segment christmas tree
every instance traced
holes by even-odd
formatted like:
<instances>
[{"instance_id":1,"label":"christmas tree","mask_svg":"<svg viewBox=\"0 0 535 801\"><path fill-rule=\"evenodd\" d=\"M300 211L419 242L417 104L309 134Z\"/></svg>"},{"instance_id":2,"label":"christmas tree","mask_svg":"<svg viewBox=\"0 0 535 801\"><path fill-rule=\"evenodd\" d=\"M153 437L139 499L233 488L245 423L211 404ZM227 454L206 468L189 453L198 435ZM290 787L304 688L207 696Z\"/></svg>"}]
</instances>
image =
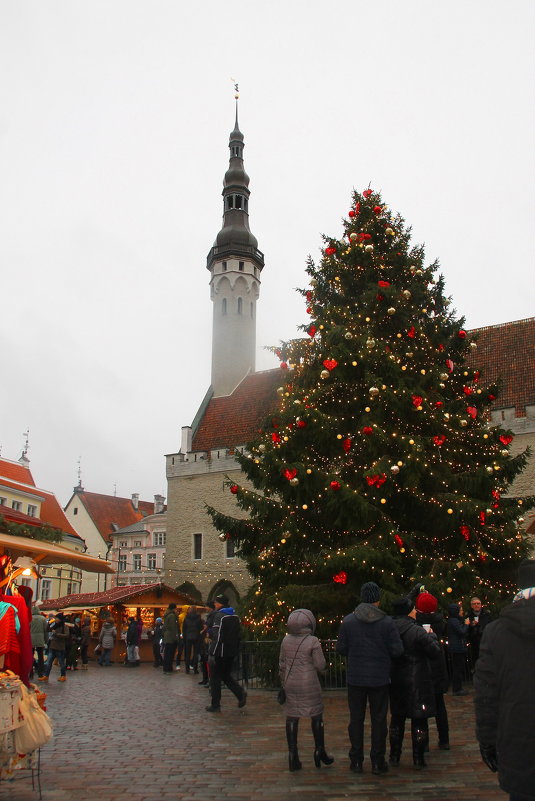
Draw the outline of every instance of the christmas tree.
<instances>
[{"instance_id":1,"label":"christmas tree","mask_svg":"<svg viewBox=\"0 0 535 801\"><path fill-rule=\"evenodd\" d=\"M280 398L260 437L239 459L245 481L228 485L245 517L234 518L208 508L221 537L232 539L255 581L247 600L247 617L258 633L277 629L296 605L313 609L324 633L352 608L362 582L374 579L389 595L405 593L416 578L448 602L476 588L487 596L513 592L515 567L528 550L518 520L534 500L505 496L513 479L524 469L529 453L510 456L511 432L489 424L488 408L498 395L498 386L486 386L484 376L473 365L477 343L468 335L444 293L444 277L437 275L437 263L425 267L423 247L410 245L410 229L383 204L378 192L355 193L341 239L326 238L320 264L308 259L309 288L302 290L310 320L302 329L306 335L274 349L281 361Z\"/></svg>"}]
</instances>

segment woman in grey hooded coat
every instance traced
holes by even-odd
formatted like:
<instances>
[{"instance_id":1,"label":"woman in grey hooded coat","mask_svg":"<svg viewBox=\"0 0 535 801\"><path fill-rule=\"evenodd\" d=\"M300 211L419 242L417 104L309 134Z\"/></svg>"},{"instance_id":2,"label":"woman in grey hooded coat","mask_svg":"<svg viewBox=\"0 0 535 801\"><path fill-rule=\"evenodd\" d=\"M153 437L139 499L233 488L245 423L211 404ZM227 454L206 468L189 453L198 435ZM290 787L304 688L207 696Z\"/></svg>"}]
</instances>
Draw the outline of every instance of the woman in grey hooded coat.
<instances>
[{"instance_id":1,"label":"woman in grey hooded coat","mask_svg":"<svg viewBox=\"0 0 535 801\"><path fill-rule=\"evenodd\" d=\"M289 615L287 623L288 633L282 641L279 659L279 668L282 685L286 693L285 711L286 715L286 731L289 753L289 771L301 770L297 744L299 717L310 717L315 744L314 759L316 767L321 767L321 763L328 765L334 763L334 758L327 755L324 743L323 712L322 690L317 673L326 669L326 661L318 638L313 636L316 626L315 618L311 611L306 609L296 609Z\"/></svg>"}]
</instances>

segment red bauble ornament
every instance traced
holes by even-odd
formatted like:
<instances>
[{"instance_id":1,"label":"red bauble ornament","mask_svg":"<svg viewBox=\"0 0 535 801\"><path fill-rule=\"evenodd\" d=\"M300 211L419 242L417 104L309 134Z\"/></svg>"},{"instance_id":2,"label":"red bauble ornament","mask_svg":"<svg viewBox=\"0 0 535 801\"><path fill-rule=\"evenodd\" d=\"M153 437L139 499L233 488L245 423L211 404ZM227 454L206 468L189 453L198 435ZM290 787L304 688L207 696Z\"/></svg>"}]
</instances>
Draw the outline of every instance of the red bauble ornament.
<instances>
[{"instance_id":1,"label":"red bauble ornament","mask_svg":"<svg viewBox=\"0 0 535 801\"><path fill-rule=\"evenodd\" d=\"M280 368L283 369L288 369L288 364L284 361L280 363Z\"/></svg>"},{"instance_id":2,"label":"red bauble ornament","mask_svg":"<svg viewBox=\"0 0 535 801\"><path fill-rule=\"evenodd\" d=\"M404 542L400 536L401 535L395 534L394 537L396 543L399 547L403 547L404 546Z\"/></svg>"},{"instance_id":3,"label":"red bauble ornament","mask_svg":"<svg viewBox=\"0 0 535 801\"><path fill-rule=\"evenodd\" d=\"M442 435L437 435L433 437L434 444L438 446L439 447L443 445L447 438L445 435L441 434Z\"/></svg>"},{"instance_id":4,"label":"red bauble ornament","mask_svg":"<svg viewBox=\"0 0 535 801\"><path fill-rule=\"evenodd\" d=\"M378 282L378 286L381 287L388 287L390 286L390 282L389 281L381 280L379 281Z\"/></svg>"},{"instance_id":5,"label":"red bauble ornament","mask_svg":"<svg viewBox=\"0 0 535 801\"><path fill-rule=\"evenodd\" d=\"M334 255L336 252L336 248L334 247L329 247L325 249L325 254L328 256Z\"/></svg>"},{"instance_id":6,"label":"red bauble ornament","mask_svg":"<svg viewBox=\"0 0 535 801\"><path fill-rule=\"evenodd\" d=\"M281 438L279 434L277 433L272 433L271 436L272 442L276 443L280 443L281 442Z\"/></svg>"},{"instance_id":7,"label":"red bauble ornament","mask_svg":"<svg viewBox=\"0 0 535 801\"><path fill-rule=\"evenodd\" d=\"M293 479L297 474L297 469L293 468L292 469L286 468L282 471L284 476L285 477L289 480Z\"/></svg>"},{"instance_id":8,"label":"red bauble ornament","mask_svg":"<svg viewBox=\"0 0 535 801\"><path fill-rule=\"evenodd\" d=\"M468 406L466 409L467 414L474 420L477 416L477 408L473 406Z\"/></svg>"},{"instance_id":9,"label":"red bauble ornament","mask_svg":"<svg viewBox=\"0 0 535 801\"><path fill-rule=\"evenodd\" d=\"M356 215L356 211L354 210L350 210L348 214L348 215L350 218L354 218Z\"/></svg>"},{"instance_id":10,"label":"red bauble ornament","mask_svg":"<svg viewBox=\"0 0 535 801\"><path fill-rule=\"evenodd\" d=\"M501 493L497 490L492 490L492 497L498 500L501 498Z\"/></svg>"},{"instance_id":11,"label":"red bauble ornament","mask_svg":"<svg viewBox=\"0 0 535 801\"><path fill-rule=\"evenodd\" d=\"M410 338L415 338L416 333L415 328L416 327L412 326L408 329L407 334L407 336Z\"/></svg>"},{"instance_id":12,"label":"red bauble ornament","mask_svg":"<svg viewBox=\"0 0 535 801\"><path fill-rule=\"evenodd\" d=\"M499 438L500 442L505 446L507 446L511 443L513 439L513 435L500 435Z\"/></svg>"},{"instance_id":13,"label":"red bauble ornament","mask_svg":"<svg viewBox=\"0 0 535 801\"><path fill-rule=\"evenodd\" d=\"M377 294L376 297L377 301L381 302L382 301L384 300L384 296L380 294Z\"/></svg>"},{"instance_id":14,"label":"red bauble ornament","mask_svg":"<svg viewBox=\"0 0 535 801\"><path fill-rule=\"evenodd\" d=\"M474 372L473 380L477 383L479 381L480 375L481 375L479 370L478 370Z\"/></svg>"},{"instance_id":15,"label":"red bauble ornament","mask_svg":"<svg viewBox=\"0 0 535 801\"><path fill-rule=\"evenodd\" d=\"M368 233L364 233L362 232L358 234L358 241L361 242L371 240L372 236Z\"/></svg>"},{"instance_id":16,"label":"red bauble ornament","mask_svg":"<svg viewBox=\"0 0 535 801\"><path fill-rule=\"evenodd\" d=\"M463 389L463 393L464 391L465 395L469 395L473 394L473 390L469 387L468 386L464 386Z\"/></svg>"},{"instance_id":17,"label":"red bauble ornament","mask_svg":"<svg viewBox=\"0 0 535 801\"><path fill-rule=\"evenodd\" d=\"M334 359L327 359L323 361L323 365L327 370L331 371L335 369L338 365L338 362Z\"/></svg>"},{"instance_id":18,"label":"red bauble ornament","mask_svg":"<svg viewBox=\"0 0 535 801\"><path fill-rule=\"evenodd\" d=\"M232 485L230 488L230 492L233 494L237 494L239 489L238 485Z\"/></svg>"},{"instance_id":19,"label":"red bauble ornament","mask_svg":"<svg viewBox=\"0 0 535 801\"><path fill-rule=\"evenodd\" d=\"M313 295L312 291L308 290L305 295L307 302L309 302L310 303L312 301Z\"/></svg>"},{"instance_id":20,"label":"red bauble ornament","mask_svg":"<svg viewBox=\"0 0 535 801\"><path fill-rule=\"evenodd\" d=\"M466 525L461 525L460 528L460 532L463 537L466 541L469 541L470 537L470 530L468 526Z\"/></svg>"},{"instance_id":21,"label":"red bauble ornament","mask_svg":"<svg viewBox=\"0 0 535 801\"><path fill-rule=\"evenodd\" d=\"M377 474L372 476L366 476L366 481L369 486L374 486L380 488L386 481L386 474Z\"/></svg>"},{"instance_id":22,"label":"red bauble ornament","mask_svg":"<svg viewBox=\"0 0 535 801\"><path fill-rule=\"evenodd\" d=\"M310 314L314 313L313 312L312 306L311 308L310 306L306 308L306 313Z\"/></svg>"},{"instance_id":23,"label":"red bauble ornament","mask_svg":"<svg viewBox=\"0 0 535 801\"><path fill-rule=\"evenodd\" d=\"M439 352L443 352L444 350L445 349L443 344L441 342L438 346L438 348Z\"/></svg>"},{"instance_id":24,"label":"red bauble ornament","mask_svg":"<svg viewBox=\"0 0 535 801\"><path fill-rule=\"evenodd\" d=\"M462 339L466 338L467 333L466 332L466 331L461 329L458 333L458 336Z\"/></svg>"},{"instance_id":25,"label":"red bauble ornament","mask_svg":"<svg viewBox=\"0 0 535 801\"><path fill-rule=\"evenodd\" d=\"M376 215L380 215L382 212L382 207L378 205L376 205L373 210Z\"/></svg>"},{"instance_id":26,"label":"red bauble ornament","mask_svg":"<svg viewBox=\"0 0 535 801\"><path fill-rule=\"evenodd\" d=\"M344 584L344 586L347 582L347 573L344 571L340 571L340 572L332 577L334 582L337 583Z\"/></svg>"},{"instance_id":27,"label":"red bauble ornament","mask_svg":"<svg viewBox=\"0 0 535 801\"><path fill-rule=\"evenodd\" d=\"M373 434L373 428L369 426L365 426L362 430L362 433L367 436Z\"/></svg>"},{"instance_id":28,"label":"red bauble ornament","mask_svg":"<svg viewBox=\"0 0 535 801\"><path fill-rule=\"evenodd\" d=\"M330 487L333 491L337 491L340 490L341 486L339 482L335 480L334 480L330 482Z\"/></svg>"},{"instance_id":29,"label":"red bauble ornament","mask_svg":"<svg viewBox=\"0 0 535 801\"><path fill-rule=\"evenodd\" d=\"M368 189L363 192L363 197L367 199L372 195L372 190L370 189Z\"/></svg>"},{"instance_id":30,"label":"red bauble ornament","mask_svg":"<svg viewBox=\"0 0 535 801\"><path fill-rule=\"evenodd\" d=\"M486 515L485 511L480 511L478 516L481 525L485 525L486 519Z\"/></svg>"},{"instance_id":31,"label":"red bauble ornament","mask_svg":"<svg viewBox=\"0 0 535 801\"><path fill-rule=\"evenodd\" d=\"M298 420L300 421L297 421L297 427L301 429L303 429L308 426L307 425L306 421L302 420Z\"/></svg>"},{"instance_id":32,"label":"red bauble ornament","mask_svg":"<svg viewBox=\"0 0 535 801\"><path fill-rule=\"evenodd\" d=\"M314 337L317 330L316 326L312 325L307 329L307 331L308 335L313 338Z\"/></svg>"},{"instance_id":33,"label":"red bauble ornament","mask_svg":"<svg viewBox=\"0 0 535 801\"><path fill-rule=\"evenodd\" d=\"M351 438L347 438L342 441L342 446L346 454L347 453L348 453L351 447L352 443Z\"/></svg>"},{"instance_id":34,"label":"red bauble ornament","mask_svg":"<svg viewBox=\"0 0 535 801\"><path fill-rule=\"evenodd\" d=\"M412 398L412 404L416 407L420 406L421 405L423 401L423 397L418 395L413 395Z\"/></svg>"},{"instance_id":35,"label":"red bauble ornament","mask_svg":"<svg viewBox=\"0 0 535 801\"><path fill-rule=\"evenodd\" d=\"M489 401L492 401L496 399L496 396L492 394L489 393L488 398Z\"/></svg>"},{"instance_id":36,"label":"red bauble ornament","mask_svg":"<svg viewBox=\"0 0 535 801\"><path fill-rule=\"evenodd\" d=\"M444 405L442 401L436 401L435 403L435 407L439 408L443 406Z\"/></svg>"}]
</instances>

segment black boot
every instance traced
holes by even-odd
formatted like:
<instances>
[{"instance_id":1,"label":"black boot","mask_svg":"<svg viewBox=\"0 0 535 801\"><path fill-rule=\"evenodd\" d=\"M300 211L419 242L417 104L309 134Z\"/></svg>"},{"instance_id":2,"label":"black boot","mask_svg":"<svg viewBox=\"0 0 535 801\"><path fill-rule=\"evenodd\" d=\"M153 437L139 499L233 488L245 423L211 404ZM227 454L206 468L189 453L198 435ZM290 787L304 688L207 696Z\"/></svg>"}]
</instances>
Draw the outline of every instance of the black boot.
<instances>
[{"instance_id":1,"label":"black boot","mask_svg":"<svg viewBox=\"0 0 535 801\"><path fill-rule=\"evenodd\" d=\"M423 728L417 727L412 727L413 762L416 769L420 770L427 766L424 757L425 747L427 740L427 733Z\"/></svg>"},{"instance_id":2,"label":"black boot","mask_svg":"<svg viewBox=\"0 0 535 801\"><path fill-rule=\"evenodd\" d=\"M297 742L299 719L297 718L286 718L286 735L288 744L289 758L289 771L292 772L299 770L302 768L298 753Z\"/></svg>"},{"instance_id":3,"label":"black boot","mask_svg":"<svg viewBox=\"0 0 535 801\"><path fill-rule=\"evenodd\" d=\"M399 765L402 749L403 736L404 732L397 726L391 726L389 730L390 753L389 760L389 764L396 767Z\"/></svg>"},{"instance_id":4,"label":"black boot","mask_svg":"<svg viewBox=\"0 0 535 801\"><path fill-rule=\"evenodd\" d=\"M314 757L314 762L316 767L320 769L322 761L326 765L331 765L334 761L334 757L330 756L326 753L324 742L324 728L322 716L311 718L311 726L315 744Z\"/></svg>"}]
</instances>

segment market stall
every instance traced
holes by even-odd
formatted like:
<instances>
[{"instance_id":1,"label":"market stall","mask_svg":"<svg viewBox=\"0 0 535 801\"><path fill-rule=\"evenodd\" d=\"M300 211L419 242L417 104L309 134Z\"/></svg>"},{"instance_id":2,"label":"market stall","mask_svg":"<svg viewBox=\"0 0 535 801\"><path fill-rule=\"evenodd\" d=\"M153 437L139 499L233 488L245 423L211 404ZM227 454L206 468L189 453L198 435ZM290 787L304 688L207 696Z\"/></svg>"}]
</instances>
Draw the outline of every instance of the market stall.
<instances>
[{"instance_id":1,"label":"market stall","mask_svg":"<svg viewBox=\"0 0 535 801\"><path fill-rule=\"evenodd\" d=\"M109 562L76 552L50 542L0 533L0 780L13 778L19 771L30 770L33 786L36 776L39 790L40 748L52 735L52 725L44 709L45 694L29 681L33 663L33 650L30 633L33 590L22 583L22 578L28 576L38 577L40 564L70 564L91 572L114 573Z\"/></svg>"},{"instance_id":2,"label":"market stall","mask_svg":"<svg viewBox=\"0 0 535 801\"><path fill-rule=\"evenodd\" d=\"M43 602L41 609L46 612L61 611L66 614L73 613L90 617L92 642L88 654L93 655L104 619L112 619L118 632L111 660L116 663L124 663L126 654L125 637L129 617L141 623L140 662L153 662L152 643L149 632L153 629L156 618L161 617L170 603L174 602L177 606L177 614L191 606L204 610L193 598L160 582L148 584L126 585L112 588L102 592L73 594Z\"/></svg>"}]
</instances>

